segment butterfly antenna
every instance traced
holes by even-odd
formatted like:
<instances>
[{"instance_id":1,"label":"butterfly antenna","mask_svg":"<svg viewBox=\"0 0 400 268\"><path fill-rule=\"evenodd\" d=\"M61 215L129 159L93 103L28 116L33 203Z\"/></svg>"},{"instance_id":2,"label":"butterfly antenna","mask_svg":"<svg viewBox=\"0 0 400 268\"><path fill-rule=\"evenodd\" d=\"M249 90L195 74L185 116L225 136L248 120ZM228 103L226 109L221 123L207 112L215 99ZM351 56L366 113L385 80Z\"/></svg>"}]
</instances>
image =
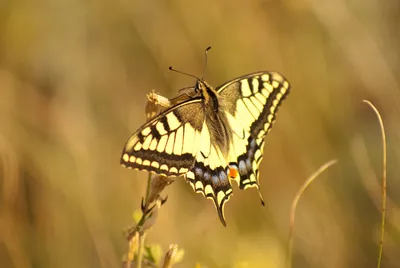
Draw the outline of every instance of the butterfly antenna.
<instances>
[{"instance_id":1,"label":"butterfly antenna","mask_svg":"<svg viewBox=\"0 0 400 268\"><path fill-rule=\"evenodd\" d=\"M206 48L205 53L205 62L203 72L202 81L204 78L206 73L206 69L208 60L208 52L211 48L211 46L210 46Z\"/></svg>"},{"instance_id":2,"label":"butterfly antenna","mask_svg":"<svg viewBox=\"0 0 400 268\"><path fill-rule=\"evenodd\" d=\"M174 72L189 76L194 78L198 80L202 80L201 79L193 75L180 71L177 70L172 68L172 66L170 66L169 69L170 70Z\"/></svg>"}]
</instances>

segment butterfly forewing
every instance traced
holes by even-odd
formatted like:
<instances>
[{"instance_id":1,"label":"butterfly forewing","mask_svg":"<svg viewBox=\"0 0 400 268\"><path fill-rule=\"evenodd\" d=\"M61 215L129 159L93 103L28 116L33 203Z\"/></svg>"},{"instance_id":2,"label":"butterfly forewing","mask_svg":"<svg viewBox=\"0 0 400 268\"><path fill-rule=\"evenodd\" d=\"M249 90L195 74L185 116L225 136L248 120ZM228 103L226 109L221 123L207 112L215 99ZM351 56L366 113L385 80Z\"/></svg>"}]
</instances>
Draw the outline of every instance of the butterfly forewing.
<instances>
[{"instance_id":1,"label":"butterfly forewing","mask_svg":"<svg viewBox=\"0 0 400 268\"><path fill-rule=\"evenodd\" d=\"M149 121L130 137L124 148L121 159L121 164L129 168L144 170L167 176L177 176L185 174L193 168L195 157L197 153L204 119L204 107L201 99L197 98L179 104L168 109Z\"/></svg>"}]
</instances>

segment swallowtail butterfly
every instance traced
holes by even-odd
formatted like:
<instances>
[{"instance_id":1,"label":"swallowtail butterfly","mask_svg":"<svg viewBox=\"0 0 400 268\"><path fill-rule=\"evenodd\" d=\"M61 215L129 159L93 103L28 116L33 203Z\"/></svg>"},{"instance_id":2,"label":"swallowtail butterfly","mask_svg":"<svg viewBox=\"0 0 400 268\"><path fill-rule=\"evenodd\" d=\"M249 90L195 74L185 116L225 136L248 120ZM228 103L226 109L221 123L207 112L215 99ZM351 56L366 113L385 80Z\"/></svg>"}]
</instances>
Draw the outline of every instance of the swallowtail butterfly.
<instances>
[{"instance_id":1,"label":"swallowtail butterfly","mask_svg":"<svg viewBox=\"0 0 400 268\"><path fill-rule=\"evenodd\" d=\"M207 198L213 200L221 222L226 225L224 214L224 205L232 195L231 180L237 181L241 190L255 186L259 191L259 172L258 168L263 157L264 139L274 123L276 114L278 108L289 92L290 86L287 80L280 74L276 72L262 71L245 75L225 83L215 89L202 79L198 79L195 88L196 93L193 97L174 105L148 121L133 134L126 143L121 156L121 164L128 168L143 170L166 176L184 176L195 192L201 193Z\"/></svg>"}]
</instances>

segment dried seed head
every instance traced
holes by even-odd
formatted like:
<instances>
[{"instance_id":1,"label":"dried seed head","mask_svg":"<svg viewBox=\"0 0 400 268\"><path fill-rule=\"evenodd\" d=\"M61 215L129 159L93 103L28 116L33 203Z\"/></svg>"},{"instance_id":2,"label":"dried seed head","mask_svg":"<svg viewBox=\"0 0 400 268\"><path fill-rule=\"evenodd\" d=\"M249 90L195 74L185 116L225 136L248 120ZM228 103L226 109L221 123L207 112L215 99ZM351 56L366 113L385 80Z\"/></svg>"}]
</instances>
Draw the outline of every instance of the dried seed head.
<instances>
[{"instance_id":1,"label":"dried seed head","mask_svg":"<svg viewBox=\"0 0 400 268\"><path fill-rule=\"evenodd\" d=\"M171 104L168 98L162 96L157 94L153 91L148 94L147 95L147 104L145 110L146 116L148 120L152 118L164 110L171 106Z\"/></svg>"}]
</instances>

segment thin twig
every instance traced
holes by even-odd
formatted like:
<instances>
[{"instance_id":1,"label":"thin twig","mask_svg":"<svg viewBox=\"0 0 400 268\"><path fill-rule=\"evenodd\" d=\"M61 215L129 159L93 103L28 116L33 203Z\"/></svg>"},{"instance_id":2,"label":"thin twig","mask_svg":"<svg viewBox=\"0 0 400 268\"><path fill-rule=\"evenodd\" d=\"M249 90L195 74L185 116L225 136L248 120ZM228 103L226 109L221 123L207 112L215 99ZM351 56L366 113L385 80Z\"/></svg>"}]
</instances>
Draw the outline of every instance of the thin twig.
<instances>
[{"instance_id":1,"label":"thin twig","mask_svg":"<svg viewBox=\"0 0 400 268\"><path fill-rule=\"evenodd\" d=\"M152 177L152 175L149 171L148 176L146 189L145 200L144 198L145 202L145 209L147 212L149 204L149 199L148 201L150 192Z\"/></svg>"},{"instance_id":2,"label":"thin twig","mask_svg":"<svg viewBox=\"0 0 400 268\"><path fill-rule=\"evenodd\" d=\"M386 215L386 189L387 185L386 178L387 156L386 139L385 131L383 121L379 112L375 106L369 101L367 100L363 100L363 102L367 104L372 108L376 115L378 119L380 126L382 138L383 148L383 163L382 184L382 208L381 229L381 235L380 240L379 251L377 267L380 268L381 266L383 249L384 231Z\"/></svg>"},{"instance_id":3,"label":"thin twig","mask_svg":"<svg viewBox=\"0 0 400 268\"><path fill-rule=\"evenodd\" d=\"M136 263L136 268L141 268L142 264L144 248L146 235L148 233L144 232L143 234L140 234L139 239L139 246L137 254Z\"/></svg>"},{"instance_id":4,"label":"thin twig","mask_svg":"<svg viewBox=\"0 0 400 268\"><path fill-rule=\"evenodd\" d=\"M146 234L147 234L146 230L140 230L142 225L144 224L147 218L146 213L148 209L149 204L148 199L150 191L151 183L152 176L150 172L149 172L147 181L146 192L144 200L144 209L142 217L138 224L136 231L138 231L139 235L139 245L137 253L136 264L136 268L141 268L144 250Z\"/></svg>"},{"instance_id":5,"label":"thin twig","mask_svg":"<svg viewBox=\"0 0 400 268\"><path fill-rule=\"evenodd\" d=\"M300 198L303 194L305 190L314 180L316 178L323 172L328 168L334 164L337 163L337 159L335 159L328 162L323 165L307 179L297 193L292 203L290 214L290 228L289 239L287 261L287 267L291 267L292 256L293 238L294 225L296 208Z\"/></svg>"}]
</instances>

